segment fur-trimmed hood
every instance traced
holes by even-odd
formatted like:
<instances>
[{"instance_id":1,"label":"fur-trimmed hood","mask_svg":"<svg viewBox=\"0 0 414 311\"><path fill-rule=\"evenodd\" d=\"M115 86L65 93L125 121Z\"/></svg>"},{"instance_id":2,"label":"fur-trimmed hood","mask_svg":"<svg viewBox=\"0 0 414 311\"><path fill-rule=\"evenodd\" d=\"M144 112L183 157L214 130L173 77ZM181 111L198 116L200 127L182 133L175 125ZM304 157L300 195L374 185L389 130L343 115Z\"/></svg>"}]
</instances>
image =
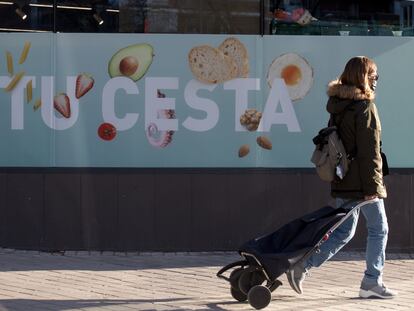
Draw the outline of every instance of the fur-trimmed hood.
<instances>
[{"instance_id":1,"label":"fur-trimmed hood","mask_svg":"<svg viewBox=\"0 0 414 311\"><path fill-rule=\"evenodd\" d=\"M370 90L366 92L354 86L347 85L343 85L339 80L333 80L328 85L327 94L329 98L327 106L328 113L339 113L352 101L357 101L364 100L373 101L375 97L375 93Z\"/></svg>"},{"instance_id":2,"label":"fur-trimmed hood","mask_svg":"<svg viewBox=\"0 0 414 311\"><path fill-rule=\"evenodd\" d=\"M342 83L338 80L333 80L328 84L328 88L327 93L329 97L335 96L343 99L362 100L372 100L376 97L374 92L370 90L367 92L365 92L358 88L354 86L340 84Z\"/></svg>"}]
</instances>

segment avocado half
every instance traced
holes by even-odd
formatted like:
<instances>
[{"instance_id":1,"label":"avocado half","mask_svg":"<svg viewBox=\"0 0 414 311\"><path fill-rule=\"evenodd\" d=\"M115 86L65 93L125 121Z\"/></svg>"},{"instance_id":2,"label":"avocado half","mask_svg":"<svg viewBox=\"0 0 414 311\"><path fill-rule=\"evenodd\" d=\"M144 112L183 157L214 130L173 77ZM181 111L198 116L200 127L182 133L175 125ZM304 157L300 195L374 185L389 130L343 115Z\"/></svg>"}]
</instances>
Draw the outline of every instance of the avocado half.
<instances>
[{"instance_id":1,"label":"avocado half","mask_svg":"<svg viewBox=\"0 0 414 311\"><path fill-rule=\"evenodd\" d=\"M123 76L128 77L134 81L137 81L142 78L147 71L151 64L153 59L153 47L150 45L145 43L128 46L121 49L114 54L110 60L108 66L108 71L111 78L119 76Z\"/></svg>"}]
</instances>

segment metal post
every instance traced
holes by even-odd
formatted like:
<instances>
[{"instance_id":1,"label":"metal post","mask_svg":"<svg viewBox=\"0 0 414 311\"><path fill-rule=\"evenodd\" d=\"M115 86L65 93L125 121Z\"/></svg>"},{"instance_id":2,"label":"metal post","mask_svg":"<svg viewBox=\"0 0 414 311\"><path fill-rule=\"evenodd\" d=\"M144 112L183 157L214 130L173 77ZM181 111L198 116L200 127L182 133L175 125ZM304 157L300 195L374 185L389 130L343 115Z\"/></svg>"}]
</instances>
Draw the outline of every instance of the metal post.
<instances>
[{"instance_id":1,"label":"metal post","mask_svg":"<svg viewBox=\"0 0 414 311\"><path fill-rule=\"evenodd\" d=\"M264 1L266 0L260 0L260 35L263 36L265 31L265 5Z\"/></svg>"},{"instance_id":2,"label":"metal post","mask_svg":"<svg viewBox=\"0 0 414 311\"><path fill-rule=\"evenodd\" d=\"M57 17L56 19L57 11L57 4L56 0L54 0L53 3L53 32L56 33L57 31L56 23Z\"/></svg>"}]
</instances>

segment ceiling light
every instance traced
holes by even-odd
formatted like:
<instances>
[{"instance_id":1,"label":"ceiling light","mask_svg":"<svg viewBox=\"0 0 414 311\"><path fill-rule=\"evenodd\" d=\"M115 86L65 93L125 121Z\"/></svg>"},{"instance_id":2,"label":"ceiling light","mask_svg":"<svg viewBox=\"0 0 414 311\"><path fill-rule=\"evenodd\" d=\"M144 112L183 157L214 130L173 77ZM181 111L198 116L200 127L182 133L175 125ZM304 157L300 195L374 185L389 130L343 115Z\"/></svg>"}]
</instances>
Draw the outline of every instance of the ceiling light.
<instances>
[{"instance_id":1,"label":"ceiling light","mask_svg":"<svg viewBox=\"0 0 414 311\"><path fill-rule=\"evenodd\" d=\"M52 31L44 30L39 30L27 29L23 29L7 28L0 28L0 32L40 32L38 33L43 32L50 32Z\"/></svg>"},{"instance_id":2,"label":"ceiling light","mask_svg":"<svg viewBox=\"0 0 414 311\"><path fill-rule=\"evenodd\" d=\"M59 5L55 6L59 9L79 10L83 10L90 11L93 9L91 7L71 6ZM53 5L51 4L45 4L29 3L29 6L33 7L46 8L53 8ZM7 1L0 1L0 5L13 5L13 2ZM118 9L106 9L107 12L119 13L120 10Z\"/></svg>"},{"instance_id":3,"label":"ceiling light","mask_svg":"<svg viewBox=\"0 0 414 311\"><path fill-rule=\"evenodd\" d=\"M53 5L49 4L43 4L31 3L28 5L32 7L45 8L53 8Z\"/></svg>"},{"instance_id":4,"label":"ceiling light","mask_svg":"<svg viewBox=\"0 0 414 311\"><path fill-rule=\"evenodd\" d=\"M93 17L96 21L98 24L98 25L102 25L104 22L104 21L100 16L98 13L94 13L93 16Z\"/></svg>"},{"instance_id":5,"label":"ceiling light","mask_svg":"<svg viewBox=\"0 0 414 311\"><path fill-rule=\"evenodd\" d=\"M88 7L71 6L57 5L57 8L61 9L78 10L89 10L87 11L93 10L92 8Z\"/></svg>"},{"instance_id":6,"label":"ceiling light","mask_svg":"<svg viewBox=\"0 0 414 311\"><path fill-rule=\"evenodd\" d=\"M100 12L102 12L102 9L100 8L95 7L97 6L92 6L92 15L95 20L100 27L104 22L104 21L100 15Z\"/></svg>"},{"instance_id":7,"label":"ceiling light","mask_svg":"<svg viewBox=\"0 0 414 311\"><path fill-rule=\"evenodd\" d=\"M22 20L26 20L27 19L27 15L15 2L14 4L15 12Z\"/></svg>"}]
</instances>

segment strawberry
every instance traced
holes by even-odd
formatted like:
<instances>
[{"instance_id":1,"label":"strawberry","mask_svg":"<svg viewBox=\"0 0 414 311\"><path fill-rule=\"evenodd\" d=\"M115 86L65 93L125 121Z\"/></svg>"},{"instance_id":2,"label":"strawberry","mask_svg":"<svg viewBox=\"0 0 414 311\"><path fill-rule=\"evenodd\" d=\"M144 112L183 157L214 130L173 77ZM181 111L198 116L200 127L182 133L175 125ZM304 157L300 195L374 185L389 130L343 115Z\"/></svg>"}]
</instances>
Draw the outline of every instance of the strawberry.
<instances>
[{"instance_id":1,"label":"strawberry","mask_svg":"<svg viewBox=\"0 0 414 311\"><path fill-rule=\"evenodd\" d=\"M94 84L94 80L93 77L87 74L83 73L83 74L78 75L76 81L76 98L78 99L83 96L92 88Z\"/></svg>"},{"instance_id":2,"label":"strawberry","mask_svg":"<svg viewBox=\"0 0 414 311\"><path fill-rule=\"evenodd\" d=\"M64 93L60 93L54 97L54 107L62 116L66 118L70 118L71 114L70 104L70 100L68 96Z\"/></svg>"}]
</instances>

